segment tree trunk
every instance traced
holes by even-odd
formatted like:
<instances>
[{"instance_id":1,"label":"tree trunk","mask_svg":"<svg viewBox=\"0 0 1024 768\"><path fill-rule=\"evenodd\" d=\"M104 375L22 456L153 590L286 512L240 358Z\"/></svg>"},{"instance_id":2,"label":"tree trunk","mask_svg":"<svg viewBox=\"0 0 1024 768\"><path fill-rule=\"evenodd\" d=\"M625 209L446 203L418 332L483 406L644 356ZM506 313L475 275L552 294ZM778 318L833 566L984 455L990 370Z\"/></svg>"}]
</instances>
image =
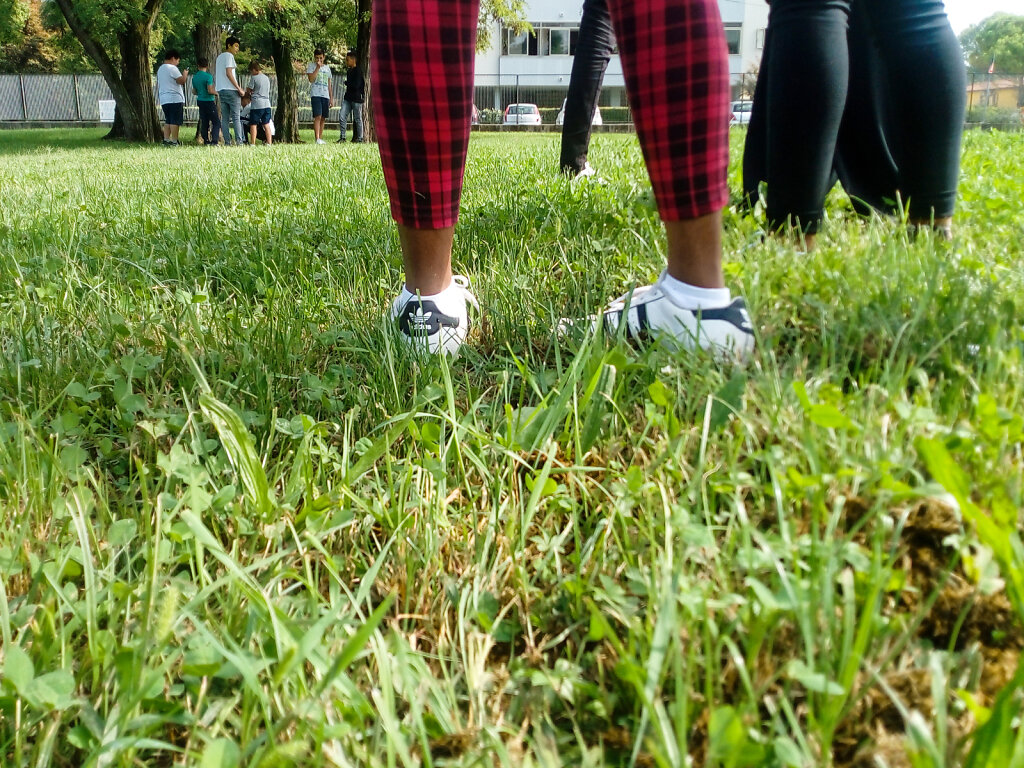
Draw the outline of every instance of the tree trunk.
<instances>
[{"instance_id":1,"label":"tree trunk","mask_svg":"<svg viewBox=\"0 0 1024 768\"><path fill-rule=\"evenodd\" d=\"M365 80L365 92L363 118L364 138L368 141L375 141L375 134L371 96L372 84L370 76L370 51L372 0L357 0L357 41L356 48L359 64L363 71Z\"/></svg>"},{"instance_id":2,"label":"tree trunk","mask_svg":"<svg viewBox=\"0 0 1024 768\"><path fill-rule=\"evenodd\" d=\"M149 50L150 46L150 26L143 23L130 23L126 29L118 35L121 58L121 75L127 97L133 109L127 110L118 102L124 125L124 138L130 141L157 142L162 138L160 121L154 96L153 79Z\"/></svg>"},{"instance_id":3,"label":"tree trunk","mask_svg":"<svg viewBox=\"0 0 1024 768\"><path fill-rule=\"evenodd\" d=\"M274 123L276 131L274 142L299 143L298 124L298 108L295 70L289 41L272 33L271 40L271 50L275 65L278 95ZM284 19L271 17L272 30L287 29Z\"/></svg>"},{"instance_id":4,"label":"tree trunk","mask_svg":"<svg viewBox=\"0 0 1024 768\"><path fill-rule=\"evenodd\" d=\"M221 51L221 27L212 21L204 21L196 24L192 31L191 37L197 58L204 57L208 60L210 68L214 67L216 59Z\"/></svg>"},{"instance_id":5,"label":"tree trunk","mask_svg":"<svg viewBox=\"0 0 1024 768\"><path fill-rule=\"evenodd\" d=\"M126 23L118 37L121 59L120 72L106 51L80 16L72 0L55 0L71 29L92 61L97 65L116 102L115 121L105 139L121 138L131 141L151 143L160 139L161 131L154 98L149 58L150 30L163 0L147 0L143 20Z\"/></svg>"}]
</instances>

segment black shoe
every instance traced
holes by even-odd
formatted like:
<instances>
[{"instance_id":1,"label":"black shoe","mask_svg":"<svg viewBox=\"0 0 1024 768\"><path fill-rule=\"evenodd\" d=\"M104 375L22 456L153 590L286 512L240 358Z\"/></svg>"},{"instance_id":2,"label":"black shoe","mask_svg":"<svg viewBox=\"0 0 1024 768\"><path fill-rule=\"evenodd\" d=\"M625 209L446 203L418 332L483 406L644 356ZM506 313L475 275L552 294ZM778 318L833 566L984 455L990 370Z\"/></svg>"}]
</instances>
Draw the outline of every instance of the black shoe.
<instances>
[{"instance_id":1,"label":"black shoe","mask_svg":"<svg viewBox=\"0 0 1024 768\"><path fill-rule=\"evenodd\" d=\"M344 138L340 138L336 143L346 143L346 141Z\"/></svg>"}]
</instances>

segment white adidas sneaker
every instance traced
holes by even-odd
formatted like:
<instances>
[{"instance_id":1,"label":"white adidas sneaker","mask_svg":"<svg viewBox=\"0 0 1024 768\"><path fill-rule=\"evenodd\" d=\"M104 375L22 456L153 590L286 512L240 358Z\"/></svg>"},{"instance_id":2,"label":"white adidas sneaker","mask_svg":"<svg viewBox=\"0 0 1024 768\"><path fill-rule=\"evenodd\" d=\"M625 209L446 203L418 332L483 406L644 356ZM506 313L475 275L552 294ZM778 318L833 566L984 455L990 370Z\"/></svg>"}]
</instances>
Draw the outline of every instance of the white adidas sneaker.
<instances>
[{"instance_id":1,"label":"white adidas sneaker","mask_svg":"<svg viewBox=\"0 0 1024 768\"><path fill-rule=\"evenodd\" d=\"M738 297L722 308L693 310L677 305L661 287L665 273L652 285L639 287L611 302L601 315L590 318L590 326L595 329L598 322L602 322L607 336L615 336L621 333L627 339L640 342L657 339L674 343L684 349L702 348L744 360L752 353L755 343L753 330L743 297Z\"/></svg>"},{"instance_id":2,"label":"white adidas sneaker","mask_svg":"<svg viewBox=\"0 0 1024 768\"><path fill-rule=\"evenodd\" d=\"M578 172L574 178L576 180L596 177L596 170L591 166L589 162L585 162L584 168Z\"/></svg>"},{"instance_id":3,"label":"white adidas sneaker","mask_svg":"<svg viewBox=\"0 0 1024 768\"><path fill-rule=\"evenodd\" d=\"M462 275L455 275L452 284L441 293L431 296L421 296L412 293L405 287L392 304L391 315L397 322L401 336L412 349L423 352L457 355L466 338L469 329L468 304L479 310L479 305L471 292L468 278Z\"/></svg>"}]
</instances>

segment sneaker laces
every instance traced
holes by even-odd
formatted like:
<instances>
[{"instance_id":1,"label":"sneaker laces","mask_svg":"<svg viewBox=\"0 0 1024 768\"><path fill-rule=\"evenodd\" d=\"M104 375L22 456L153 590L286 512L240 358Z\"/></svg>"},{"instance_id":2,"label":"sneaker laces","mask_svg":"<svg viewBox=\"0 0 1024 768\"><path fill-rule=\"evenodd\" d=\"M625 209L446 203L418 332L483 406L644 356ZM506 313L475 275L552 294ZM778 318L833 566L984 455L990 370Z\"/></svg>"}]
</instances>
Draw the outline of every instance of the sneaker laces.
<instances>
[{"instance_id":1,"label":"sneaker laces","mask_svg":"<svg viewBox=\"0 0 1024 768\"><path fill-rule=\"evenodd\" d=\"M628 301L630 306L635 305L637 299L641 299L645 297L652 291L657 288L657 283L649 285L639 286L631 289L619 297L613 300L609 303L604 311L619 311L625 309Z\"/></svg>"},{"instance_id":2,"label":"sneaker laces","mask_svg":"<svg viewBox=\"0 0 1024 768\"><path fill-rule=\"evenodd\" d=\"M473 306L475 310L479 311L479 304L475 296L471 291L471 285L470 280L466 275L456 274L453 277L453 284L459 288L465 299L469 304Z\"/></svg>"}]
</instances>

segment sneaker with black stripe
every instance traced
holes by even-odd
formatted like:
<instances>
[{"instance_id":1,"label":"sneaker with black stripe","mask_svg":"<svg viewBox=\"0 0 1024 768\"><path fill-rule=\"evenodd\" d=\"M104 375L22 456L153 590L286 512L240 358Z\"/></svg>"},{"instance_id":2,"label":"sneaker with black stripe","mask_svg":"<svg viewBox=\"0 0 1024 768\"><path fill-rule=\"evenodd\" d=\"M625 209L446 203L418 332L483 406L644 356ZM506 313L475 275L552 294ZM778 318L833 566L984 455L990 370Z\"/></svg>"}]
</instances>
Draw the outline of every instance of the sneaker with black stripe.
<instances>
[{"instance_id":1,"label":"sneaker with black stripe","mask_svg":"<svg viewBox=\"0 0 1024 768\"><path fill-rule=\"evenodd\" d=\"M476 299L470 290L469 280L464 275L454 275L452 284L441 293L431 296L422 296L411 292L405 287L392 304L391 315L397 322L401 338L407 342L408 346L416 351L457 355L466 338L469 327L468 305L479 308Z\"/></svg>"},{"instance_id":2,"label":"sneaker with black stripe","mask_svg":"<svg viewBox=\"0 0 1024 768\"><path fill-rule=\"evenodd\" d=\"M724 307L708 309L691 309L677 305L662 287L663 276L652 285L639 287L614 300L600 315L590 318L591 328L601 322L606 335L616 337L620 334L626 339L636 342L658 340L686 349L699 348L743 360L752 353L755 342L753 330L743 297L737 297Z\"/></svg>"}]
</instances>

